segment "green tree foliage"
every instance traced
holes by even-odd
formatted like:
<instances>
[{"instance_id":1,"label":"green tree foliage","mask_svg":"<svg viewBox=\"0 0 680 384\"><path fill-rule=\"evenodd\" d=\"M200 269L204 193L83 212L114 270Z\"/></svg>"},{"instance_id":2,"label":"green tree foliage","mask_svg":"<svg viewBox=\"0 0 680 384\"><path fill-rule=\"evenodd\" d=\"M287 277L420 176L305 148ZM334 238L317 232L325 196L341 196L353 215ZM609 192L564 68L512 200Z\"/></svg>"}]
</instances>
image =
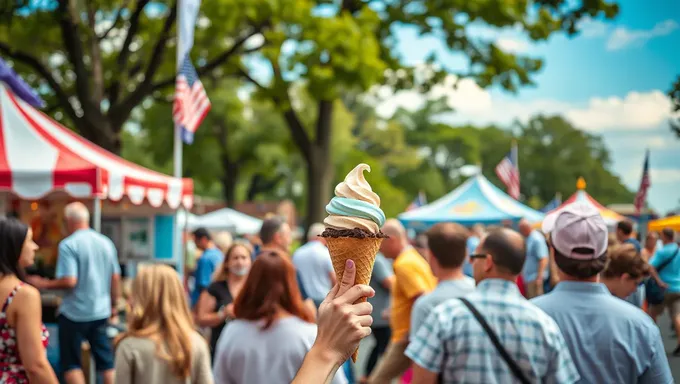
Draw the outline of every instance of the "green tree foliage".
<instances>
[{"instance_id":1,"label":"green tree foliage","mask_svg":"<svg viewBox=\"0 0 680 384\"><path fill-rule=\"evenodd\" d=\"M577 33L578 21L585 17L614 17L619 10L615 3L605 0L574 1L562 0L493 0L468 1L454 0L380 1L344 0L214 0L204 2L193 54L199 74L219 78L236 74L256 85L258 97L273 102L284 119L305 166L308 223L322 219L324 205L331 195L333 142L332 135L336 100L346 88L363 90L383 82L396 88L417 87L424 90L444 77L445 66L420 85L413 81L414 68L405 66L398 53L394 32L397 28L413 28L421 34L438 36L451 51L467 59L469 65L457 75L473 78L483 87L495 84L511 91L532 83L531 76L542 67L540 59L502 51L492 39L473 33L473 27L493 29L520 27L532 41L544 40L556 32ZM170 52L175 44L176 1L152 2L148 0L96 1L54 0L40 3L28 11L14 10L11 23L0 25L0 52L10 58L31 83L42 90L52 111L58 112L84 136L107 149L119 152L121 129L134 109L153 96L161 97L174 82L175 58ZM315 119L306 122L293 101L293 83L301 79L312 101ZM269 74L259 77L246 62L263 64Z\"/></svg>"},{"instance_id":2,"label":"green tree foliage","mask_svg":"<svg viewBox=\"0 0 680 384\"><path fill-rule=\"evenodd\" d=\"M565 198L574 193L577 178L583 176L587 183L587 191L596 199L604 204L632 201L634 194L623 185L620 179L609 171L611 164L609 153L601 138L581 131L559 116L546 117L538 116L530 120L526 125L518 124L515 128L518 146L521 181L521 192L527 201L535 197L533 206L549 202L558 192ZM505 189L495 174L494 168L509 151L513 138L512 131L495 127L489 127L479 130L479 141L481 145L481 156L484 175L497 185Z\"/></svg>"}]
</instances>

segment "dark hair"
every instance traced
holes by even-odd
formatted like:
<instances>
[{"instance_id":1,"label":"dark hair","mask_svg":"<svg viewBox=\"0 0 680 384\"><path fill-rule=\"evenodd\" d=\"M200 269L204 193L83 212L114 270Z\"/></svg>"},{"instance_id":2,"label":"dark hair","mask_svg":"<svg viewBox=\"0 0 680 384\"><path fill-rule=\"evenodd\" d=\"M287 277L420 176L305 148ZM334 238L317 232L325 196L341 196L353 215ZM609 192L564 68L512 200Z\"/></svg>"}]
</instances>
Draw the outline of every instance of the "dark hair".
<instances>
[{"instance_id":1,"label":"dark hair","mask_svg":"<svg viewBox=\"0 0 680 384\"><path fill-rule=\"evenodd\" d=\"M263 244L268 244L272 242L275 236L281 229L284 223L282 219L277 217L273 217L264 220L261 227L260 232L260 238Z\"/></svg>"},{"instance_id":2,"label":"dark hair","mask_svg":"<svg viewBox=\"0 0 680 384\"><path fill-rule=\"evenodd\" d=\"M426 249L429 247L428 242L428 238L427 234L421 234L417 235L413 242L415 247L420 248Z\"/></svg>"},{"instance_id":3,"label":"dark hair","mask_svg":"<svg viewBox=\"0 0 680 384\"><path fill-rule=\"evenodd\" d=\"M607 262L607 251L595 259L589 260L579 260L567 257L559 252L555 247L551 246L554 251L554 260L559 269L568 275L580 279L588 279L598 274L604 270ZM592 255L594 251L590 248L573 248L573 252L585 255L589 254Z\"/></svg>"},{"instance_id":4,"label":"dark hair","mask_svg":"<svg viewBox=\"0 0 680 384\"><path fill-rule=\"evenodd\" d=\"M617 223L617 229L621 231L624 235L628 236L632 233L633 229L633 226L631 222L627 220L622 220Z\"/></svg>"},{"instance_id":5,"label":"dark hair","mask_svg":"<svg viewBox=\"0 0 680 384\"><path fill-rule=\"evenodd\" d=\"M29 228L24 223L12 218L0 219L0 274L5 275L15 275L21 279L24 277L24 270L19 266L19 261Z\"/></svg>"},{"instance_id":6,"label":"dark hair","mask_svg":"<svg viewBox=\"0 0 680 384\"><path fill-rule=\"evenodd\" d=\"M674 240L674 230L671 228L663 228L661 232L664 238L670 241Z\"/></svg>"},{"instance_id":7,"label":"dark hair","mask_svg":"<svg viewBox=\"0 0 680 384\"><path fill-rule=\"evenodd\" d=\"M305 321L312 323L314 319L311 313L305 308L297 282L295 269L288 257L279 252L273 251L260 252L253 264L243 287L241 291L235 300L234 309L235 318L254 321L259 320L266 320L263 329L268 329L272 325L278 307Z\"/></svg>"},{"instance_id":8,"label":"dark hair","mask_svg":"<svg viewBox=\"0 0 680 384\"><path fill-rule=\"evenodd\" d=\"M193 233L195 240L198 240L204 238L210 241L212 240L211 236L208 230L207 229L203 227L199 227L193 231Z\"/></svg>"},{"instance_id":9,"label":"dark hair","mask_svg":"<svg viewBox=\"0 0 680 384\"><path fill-rule=\"evenodd\" d=\"M435 225L427 231L426 235L429 249L432 255L437 261L442 268L456 268L461 266L465 260L467 253L467 240L469 236L468 230L460 224L452 223L440 223Z\"/></svg>"},{"instance_id":10,"label":"dark hair","mask_svg":"<svg viewBox=\"0 0 680 384\"><path fill-rule=\"evenodd\" d=\"M519 275L523 268L526 259L525 246L523 241L519 248L509 237L507 232L515 232L506 228L492 229L484 239L481 248L484 252L490 254L496 266L503 270L514 275Z\"/></svg>"},{"instance_id":11,"label":"dark hair","mask_svg":"<svg viewBox=\"0 0 680 384\"><path fill-rule=\"evenodd\" d=\"M604 270L602 272L601 276L608 278L613 278L622 276L624 274L629 274L632 278L647 277L650 273L650 265L643 259L641 255L632 244L622 244L614 247L607 252L609 256Z\"/></svg>"}]
</instances>

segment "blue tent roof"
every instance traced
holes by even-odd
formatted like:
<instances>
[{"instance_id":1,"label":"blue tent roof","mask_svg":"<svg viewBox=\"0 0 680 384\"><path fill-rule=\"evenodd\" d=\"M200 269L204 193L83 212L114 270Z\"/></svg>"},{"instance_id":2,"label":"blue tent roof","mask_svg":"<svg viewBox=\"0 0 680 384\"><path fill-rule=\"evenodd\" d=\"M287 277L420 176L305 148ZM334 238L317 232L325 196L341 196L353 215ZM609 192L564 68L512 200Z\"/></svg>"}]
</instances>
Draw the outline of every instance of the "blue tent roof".
<instances>
[{"instance_id":1,"label":"blue tent roof","mask_svg":"<svg viewBox=\"0 0 680 384\"><path fill-rule=\"evenodd\" d=\"M506 220L516 221L523 218L533 222L540 222L545 214L528 207L513 199L491 183L482 174L471 178L452 192L429 204L401 214L397 217L407 228L416 229L425 229L439 222L454 222L466 225L472 225L477 223L486 224L498 224Z\"/></svg>"}]
</instances>

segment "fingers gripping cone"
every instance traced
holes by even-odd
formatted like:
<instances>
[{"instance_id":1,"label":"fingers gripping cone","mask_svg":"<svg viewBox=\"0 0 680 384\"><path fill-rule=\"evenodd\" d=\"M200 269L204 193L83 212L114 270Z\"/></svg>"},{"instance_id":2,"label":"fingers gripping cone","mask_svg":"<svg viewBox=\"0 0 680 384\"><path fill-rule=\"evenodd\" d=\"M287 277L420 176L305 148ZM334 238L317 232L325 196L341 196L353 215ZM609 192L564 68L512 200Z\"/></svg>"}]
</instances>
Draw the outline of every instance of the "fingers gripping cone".
<instances>
[{"instance_id":1,"label":"fingers gripping cone","mask_svg":"<svg viewBox=\"0 0 680 384\"><path fill-rule=\"evenodd\" d=\"M376 256L378 252L383 239L381 238L360 238L340 237L338 238L327 238L326 240L338 282L342 281L347 259L353 259L356 269L355 285L360 284L369 285ZM352 355L352 361L356 362L358 352L358 348ZM364 302L368 300L364 297L357 302Z\"/></svg>"}]
</instances>

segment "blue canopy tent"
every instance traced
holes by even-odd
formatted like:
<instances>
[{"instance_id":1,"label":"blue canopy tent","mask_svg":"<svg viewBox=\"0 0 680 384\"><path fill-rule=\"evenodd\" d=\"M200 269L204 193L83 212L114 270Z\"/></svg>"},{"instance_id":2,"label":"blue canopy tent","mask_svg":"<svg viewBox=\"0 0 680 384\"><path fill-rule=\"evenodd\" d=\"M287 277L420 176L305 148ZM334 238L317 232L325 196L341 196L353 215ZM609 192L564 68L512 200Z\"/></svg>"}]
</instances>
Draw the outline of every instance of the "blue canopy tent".
<instances>
[{"instance_id":1,"label":"blue canopy tent","mask_svg":"<svg viewBox=\"0 0 680 384\"><path fill-rule=\"evenodd\" d=\"M545 217L543 213L528 207L513 199L491 183L486 178L480 174L469 179L456 189L439 199L425 206L401 214L397 217L406 227L417 231L426 229L437 223L444 222L455 222L467 226L479 223L487 225L494 224L499 224L507 220L515 222L523 218L531 222L539 222Z\"/></svg>"}]
</instances>

